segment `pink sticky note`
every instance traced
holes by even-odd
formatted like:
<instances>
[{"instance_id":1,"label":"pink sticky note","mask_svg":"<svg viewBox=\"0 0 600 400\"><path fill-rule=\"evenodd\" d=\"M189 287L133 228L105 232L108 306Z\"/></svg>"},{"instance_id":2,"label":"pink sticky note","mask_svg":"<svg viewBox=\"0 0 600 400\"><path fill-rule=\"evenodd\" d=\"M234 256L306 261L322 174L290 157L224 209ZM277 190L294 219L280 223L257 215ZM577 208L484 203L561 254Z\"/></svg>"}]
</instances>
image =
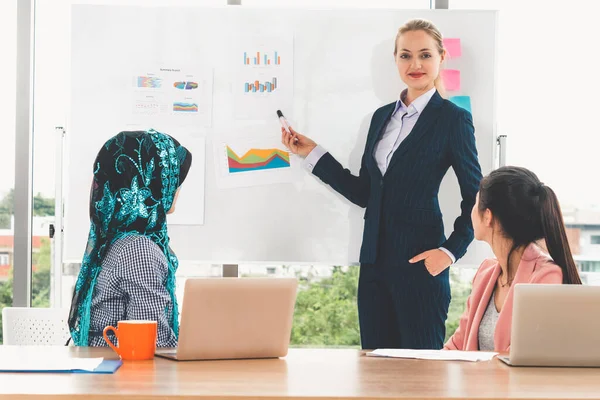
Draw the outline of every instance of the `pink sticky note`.
<instances>
[{"instance_id":1,"label":"pink sticky note","mask_svg":"<svg viewBox=\"0 0 600 400\"><path fill-rule=\"evenodd\" d=\"M460 90L461 85L460 74L459 70L450 69L446 69L441 71L440 70L440 74L446 90L451 91L456 91Z\"/></svg>"},{"instance_id":2,"label":"pink sticky note","mask_svg":"<svg viewBox=\"0 0 600 400\"><path fill-rule=\"evenodd\" d=\"M461 43L460 38L445 38L447 39L443 39L443 43L444 47L448 53L449 58L455 58L460 57L462 53L461 50Z\"/></svg>"}]
</instances>

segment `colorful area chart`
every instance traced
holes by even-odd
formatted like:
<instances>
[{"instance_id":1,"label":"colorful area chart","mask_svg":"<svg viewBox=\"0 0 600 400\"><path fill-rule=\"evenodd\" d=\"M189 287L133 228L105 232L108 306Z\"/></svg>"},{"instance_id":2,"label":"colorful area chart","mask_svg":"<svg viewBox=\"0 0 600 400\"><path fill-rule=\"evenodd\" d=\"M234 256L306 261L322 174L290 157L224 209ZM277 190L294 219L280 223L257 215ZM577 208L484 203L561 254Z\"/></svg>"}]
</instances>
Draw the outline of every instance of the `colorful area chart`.
<instances>
[{"instance_id":1,"label":"colorful area chart","mask_svg":"<svg viewBox=\"0 0 600 400\"><path fill-rule=\"evenodd\" d=\"M269 149L249 149L241 158L227 145L227 155L229 172L233 173L272 169L285 168L290 168L290 153L276 148Z\"/></svg>"},{"instance_id":2,"label":"colorful area chart","mask_svg":"<svg viewBox=\"0 0 600 400\"><path fill-rule=\"evenodd\" d=\"M198 112L198 105L194 103L176 102L174 103L173 104L173 111L176 112Z\"/></svg>"}]
</instances>

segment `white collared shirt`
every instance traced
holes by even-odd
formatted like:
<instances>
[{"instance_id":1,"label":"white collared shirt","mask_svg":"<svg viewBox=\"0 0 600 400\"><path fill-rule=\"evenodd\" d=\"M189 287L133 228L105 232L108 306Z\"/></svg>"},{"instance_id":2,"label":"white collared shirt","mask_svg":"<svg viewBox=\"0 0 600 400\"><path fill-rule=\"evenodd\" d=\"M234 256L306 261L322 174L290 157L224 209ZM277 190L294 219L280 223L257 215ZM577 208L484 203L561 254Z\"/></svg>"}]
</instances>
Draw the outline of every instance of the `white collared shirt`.
<instances>
[{"instance_id":1,"label":"white collared shirt","mask_svg":"<svg viewBox=\"0 0 600 400\"><path fill-rule=\"evenodd\" d=\"M435 87L414 100L408 107L404 102L407 92L405 89L401 94L394 111L386 127L385 131L378 140L373 154L382 175L386 175L385 174L393 155L400 145L409 135L417 122L419 117L436 91Z\"/></svg>"}]
</instances>

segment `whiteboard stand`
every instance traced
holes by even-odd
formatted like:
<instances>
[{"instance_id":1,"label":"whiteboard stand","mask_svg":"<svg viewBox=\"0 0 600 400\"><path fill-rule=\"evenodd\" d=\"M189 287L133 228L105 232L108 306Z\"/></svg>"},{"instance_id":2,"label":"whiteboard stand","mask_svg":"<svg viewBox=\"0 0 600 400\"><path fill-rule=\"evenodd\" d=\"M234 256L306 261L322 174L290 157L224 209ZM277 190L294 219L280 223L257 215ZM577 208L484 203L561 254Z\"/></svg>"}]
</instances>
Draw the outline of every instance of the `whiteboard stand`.
<instances>
[{"instance_id":1,"label":"whiteboard stand","mask_svg":"<svg viewBox=\"0 0 600 400\"><path fill-rule=\"evenodd\" d=\"M439 9L449 9L449 0L433 0L430 2L430 8ZM431 4L432 2L435 4Z\"/></svg>"},{"instance_id":2,"label":"whiteboard stand","mask_svg":"<svg viewBox=\"0 0 600 400\"><path fill-rule=\"evenodd\" d=\"M238 266L238 264L223 264L222 275L224 277L237 277L239 276L238 271L239 271Z\"/></svg>"},{"instance_id":3,"label":"whiteboard stand","mask_svg":"<svg viewBox=\"0 0 600 400\"><path fill-rule=\"evenodd\" d=\"M497 166L501 167L506 166L506 146L507 136L505 135L500 135L497 137L498 153L498 157L499 165Z\"/></svg>"},{"instance_id":4,"label":"whiteboard stand","mask_svg":"<svg viewBox=\"0 0 600 400\"><path fill-rule=\"evenodd\" d=\"M56 160L55 175L55 201L54 224L50 224L50 230L49 235L52 240L52 244L51 249L53 253L51 259L51 271L52 286L51 307L61 307L62 299L62 262L63 240L63 166L64 142L66 131L61 125L54 128L57 136L55 159Z\"/></svg>"},{"instance_id":5,"label":"whiteboard stand","mask_svg":"<svg viewBox=\"0 0 600 400\"><path fill-rule=\"evenodd\" d=\"M237 264L223 264L222 267L222 276L225 277L239 277L238 273L239 269ZM240 5L242 4L241 0L227 0L227 5Z\"/></svg>"}]
</instances>

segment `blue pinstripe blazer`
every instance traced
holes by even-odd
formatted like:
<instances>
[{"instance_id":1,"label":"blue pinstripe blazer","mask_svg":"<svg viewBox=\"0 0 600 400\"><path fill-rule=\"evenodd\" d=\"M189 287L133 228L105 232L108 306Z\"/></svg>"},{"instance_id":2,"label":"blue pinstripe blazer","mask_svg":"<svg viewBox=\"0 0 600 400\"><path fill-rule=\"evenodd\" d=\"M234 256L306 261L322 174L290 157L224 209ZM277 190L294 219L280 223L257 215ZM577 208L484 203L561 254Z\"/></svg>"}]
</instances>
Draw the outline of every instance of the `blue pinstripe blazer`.
<instances>
[{"instance_id":1,"label":"blue pinstripe blazer","mask_svg":"<svg viewBox=\"0 0 600 400\"><path fill-rule=\"evenodd\" d=\"M375 146L383 132L395 107L395 102L380 108L373 115L358 177L345 168L329 153L325 154L314 167L313 173L353 203L366 208L364 230L360 258L361 264L371 264L377 261L408 264L408 259L423 251L443 246L454 254L457 259L463 256L474 236L470 216L482 176L478 158L471 114L465 110L444 99L436 92L422 113L410 134L400 145L393 155L386 173L383 177L373 156ZM462 197L461 214L455 221L453 233L446 239L438 198L438 193L442 179L450 167L454 168L459 184Z\"/></svg>"}]
</instances>

